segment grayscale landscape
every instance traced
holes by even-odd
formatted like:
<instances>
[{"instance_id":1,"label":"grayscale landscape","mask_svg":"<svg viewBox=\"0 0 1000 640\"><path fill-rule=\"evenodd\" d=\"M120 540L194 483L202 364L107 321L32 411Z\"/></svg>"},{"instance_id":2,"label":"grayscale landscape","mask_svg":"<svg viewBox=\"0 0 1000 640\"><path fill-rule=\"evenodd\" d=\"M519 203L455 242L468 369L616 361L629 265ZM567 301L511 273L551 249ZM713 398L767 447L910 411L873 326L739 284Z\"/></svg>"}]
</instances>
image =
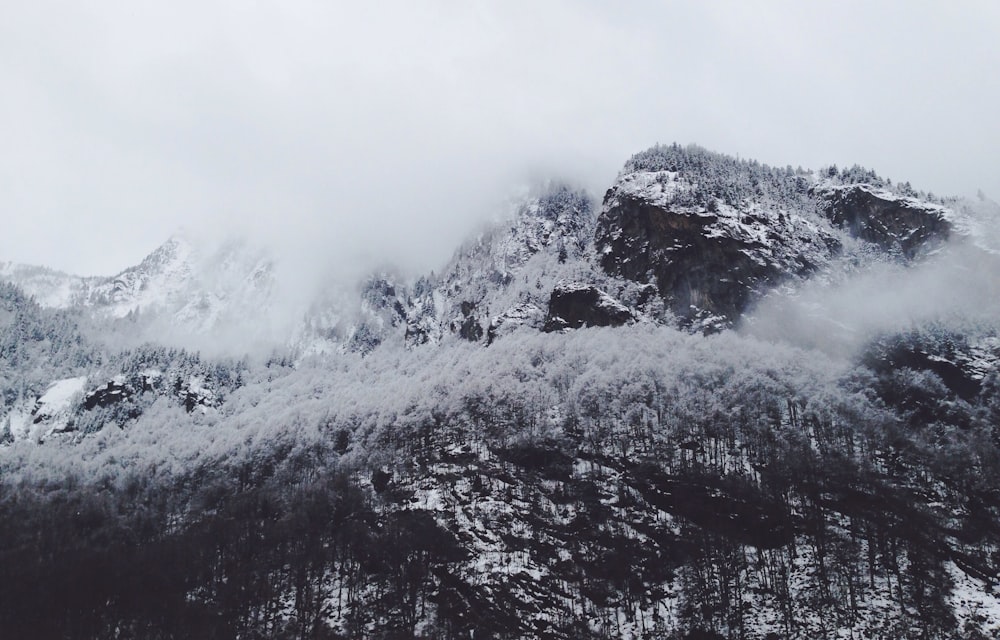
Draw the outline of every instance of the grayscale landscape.
<instances>
[{"instance_id":1,"label":"grayscale landscape","mask_svg":"<svg viewBox=\"0 0 1000 640\"><path fill-rule=\"evenodd\" d=\"M220 2L108 7L44 1L11 8L0 26L0 212L0 639L653 639L676 640L990 639L1000 635L1000 175L998 10L992 3L730 3L405 3L353 6L295 1L244 6Z\"/></svg>"}]
</instances>

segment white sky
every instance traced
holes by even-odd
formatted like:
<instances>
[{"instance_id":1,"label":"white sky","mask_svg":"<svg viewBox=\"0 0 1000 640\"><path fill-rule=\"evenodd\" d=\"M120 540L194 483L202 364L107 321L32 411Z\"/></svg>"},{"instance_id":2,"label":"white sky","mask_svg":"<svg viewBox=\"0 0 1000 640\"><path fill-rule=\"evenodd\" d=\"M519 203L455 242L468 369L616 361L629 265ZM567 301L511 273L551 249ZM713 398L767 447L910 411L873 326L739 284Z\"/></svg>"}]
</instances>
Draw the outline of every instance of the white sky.
<instances>
[{"instance_id":1,"label":"white sky","mask_svg":"<svg viewBox=\"0 0 1000 640\"><path fill-rule=\"evenodd\" d=\"M1000 3L982 2L601 2L593 0L258 1L6 1L0 18L0 259L42 264L82 274L110 274L136 262L179 227L216 236L238 228L294 254L303 265L359 266L387 260L410 269L434 269L516 183L549 176L573 179L602 194L628 156L657 142L692 143L778 165L860 164L935 193L1000 196Z\"/></svg>"}]
</instances>

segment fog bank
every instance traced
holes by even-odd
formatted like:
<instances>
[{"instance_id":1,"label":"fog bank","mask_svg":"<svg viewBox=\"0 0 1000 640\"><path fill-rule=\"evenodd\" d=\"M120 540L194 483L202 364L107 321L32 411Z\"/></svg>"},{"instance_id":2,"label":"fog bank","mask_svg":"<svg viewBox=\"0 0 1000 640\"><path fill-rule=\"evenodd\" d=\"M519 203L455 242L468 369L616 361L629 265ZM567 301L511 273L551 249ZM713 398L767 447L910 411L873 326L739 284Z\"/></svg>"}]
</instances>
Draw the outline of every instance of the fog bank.
<instances>
[{"instance_id":1,"label":"fog bank","mask_svg":"<svg viewBox=\"0 0 1000 640\"><path fill-rule=\"evenodd\" d=\"M871 266L838 283L828 283L822 277L811 279L792 294L775 292L764 298L743 324L742 330L758 337L822 350L835 355L852 356L875 336L935 325L945 328L992 332L1000 331L1000 253L986 250L967 240L954 240L925 260L909 267L888 263Z\"/></svg>"},{"instance_id":2,"label":"fog bank","mask_svg":"<svg viewBox=\"0 0 1000 640\"><path fill-rule=\"evenodd\" d=\"M127 9L102 4L41 0L8 6L0 25L0 209L3 213L0 260L44 264L82 275L109 275L137 262L180 226L218 237L242 231L298 261L297 271L365 269L388 259L413 272L436 268L514 186L541 177L571 178L601 195L629 155L658 142L690 143L779 165L861 164L936 193L1000 193L1000 133L992 106L1000 102L1000 49L994 46L1000 15L996 4L776 2L763 6L734 3L638 2L623 6L591 2L413 3L227 2L130 3Z\"/></svg>"}]
</instances>

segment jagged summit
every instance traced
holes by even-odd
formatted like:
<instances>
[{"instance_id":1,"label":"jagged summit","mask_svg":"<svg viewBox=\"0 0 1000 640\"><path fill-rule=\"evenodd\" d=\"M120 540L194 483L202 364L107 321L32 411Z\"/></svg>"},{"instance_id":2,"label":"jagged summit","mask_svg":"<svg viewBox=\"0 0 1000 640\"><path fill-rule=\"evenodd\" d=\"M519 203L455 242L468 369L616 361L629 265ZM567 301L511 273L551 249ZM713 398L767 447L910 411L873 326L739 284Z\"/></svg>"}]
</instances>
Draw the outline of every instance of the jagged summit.
<instances>
[{"instance_id":1,"label":"jagged summit","mask_svg":"<svg viewBox=\"0 0 1000 640\"><path fill-rule=\"evenodd\" d=\"M274 264L265 251L251 247L245 240L234 240L215 246L181 232L172 236L139 263L111 277L81 277L31 266L6 265L0 273L32 295L45 307L66 309L79 307L99 319L121 319L142 316L162 330L167 325L195 334L213 330L228 316L236 316L252 309L267 308L274 284Z\"/></svg>"},{"instance_id":2,"label":"jagged summit","mask_svg":"<svg viewBox=\"0 0 1000 640\"><path fill-rule=\"evenodd\" d=\"M700 147L656 146L632 157L605 196L596 236L600 264L608 274L655 286L666 304L684 324L712 329L730 326L761 296L780 285L790 285L843 268L843 264L877 260L913 261L932 251L956 233L969 228L963 212L921 197L907 184L895 185L858 166L841 172L833 168L816 173L788 167L782 169L714 153Z\"/></svg>"},{"instance_id":3,"label":"jagged summit","mask_svg":"<svg viewBox=\"0 0 1000 640\"><path fill-rule=\"evenodd\" d=\"M598 206L588 193L555 182L520 200L508 215L465 243L438 273L409 279L388 269L355 285L342 283L328 288L285 323L291 333L277 338L300 356L342 350L369 351L386 340L399 340L410 346L439 342L449 335L486 344L519 327L585 327L604 317L602 309L581 307L580 300L608 301L629 311L613 315L631 322L676 323L698 330L715 331L735 325L756 302L773 290L818 278L836 281L843 274L875 262L919 262L951 238L966 237L988 249L991 224L982 222L993 203L933 198L862 168L810 170L773 167L691 146L657 145L630 158ZM136 265L110 278L81 278L36 267L2 264L0 274L20 286L46 307L87 309L98 317L121 318L140 315L159 327L174 325L191 334L227 330L227 324L282 304L274 259L242 240L213 246L182 230ZM590 287L594 292L567 304L566 292Z\"/></svg>"}]
</instances>

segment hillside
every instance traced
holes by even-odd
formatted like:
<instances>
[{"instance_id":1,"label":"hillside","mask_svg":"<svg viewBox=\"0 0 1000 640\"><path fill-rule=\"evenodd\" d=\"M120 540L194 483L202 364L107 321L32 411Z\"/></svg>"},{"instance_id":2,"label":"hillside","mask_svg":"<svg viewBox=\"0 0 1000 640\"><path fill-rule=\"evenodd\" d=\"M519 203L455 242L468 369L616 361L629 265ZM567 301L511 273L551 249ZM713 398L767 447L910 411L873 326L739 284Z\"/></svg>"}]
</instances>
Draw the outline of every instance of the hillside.
<instances>
[{"instance_id":1,"label":"hillside","mask_svg":"<svg viewBox=\"0 0 1000 640\"><path fill-rule=\"evenodd\" d=\"M411 278L385 269L352 286L332 283L286 322L269 326L266 357L231 347L254 326L256 310L280 308L284 299L267 253L236 242L214 251L176 238L116 278L79 278L38 268L5 265L0 289L0 636L40 638L666 638L670 639L991 638L1000 631L1000 287L999 207L984 199L935 198L861 168L779 169L694 147L656 146L631 158L600 201L574 187L551 183L520 202L505 220L471 237L439 271ZM183 342L217 341L228 335L227 352L201 353Z\"/></svg>"}]
</instances>

